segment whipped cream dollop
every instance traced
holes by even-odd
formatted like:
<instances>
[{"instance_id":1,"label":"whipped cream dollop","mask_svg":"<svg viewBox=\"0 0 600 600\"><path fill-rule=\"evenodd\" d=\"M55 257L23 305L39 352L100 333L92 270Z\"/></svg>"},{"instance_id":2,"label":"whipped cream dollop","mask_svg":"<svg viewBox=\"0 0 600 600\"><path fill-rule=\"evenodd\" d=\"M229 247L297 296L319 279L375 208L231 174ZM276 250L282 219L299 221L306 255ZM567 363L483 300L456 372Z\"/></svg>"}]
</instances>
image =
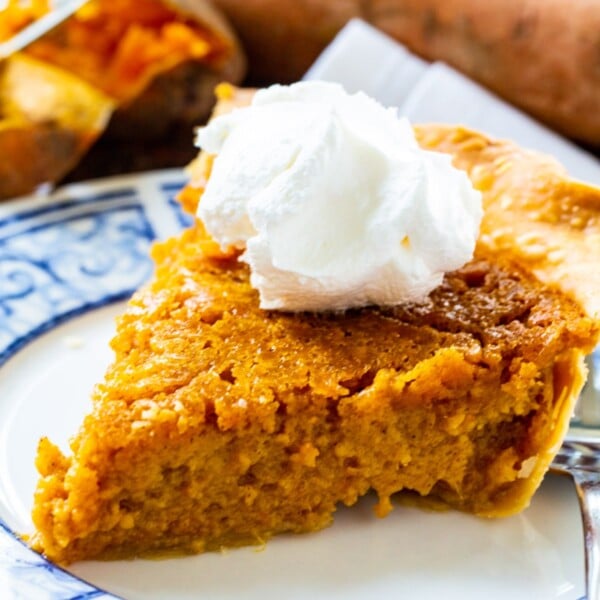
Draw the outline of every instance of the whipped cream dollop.
<instances>
[{"instance_id":1,"label":"whipped cream dollop","mask_svg":"<svg viewBox=\"0 0 600 600\"><path fill-rule=\"evenodd\" d=\"M452 167L450 156L420 149L408 120L398 118L395 109L387 109L362 93L349 95L337 83L305 82L287 86L277 85L257 92L251 105L216 118L197 132L197 144L206 152L217 155L197 212L210 235L224 248L246 249L241 257L251 267L251 284L259 291L261 308L295 311L339 310L370 305L386 306L422 299L441 282L444 273L457 269L472 258L482 215L481 198L464 172Z\"/></svg>"}]
</instances>

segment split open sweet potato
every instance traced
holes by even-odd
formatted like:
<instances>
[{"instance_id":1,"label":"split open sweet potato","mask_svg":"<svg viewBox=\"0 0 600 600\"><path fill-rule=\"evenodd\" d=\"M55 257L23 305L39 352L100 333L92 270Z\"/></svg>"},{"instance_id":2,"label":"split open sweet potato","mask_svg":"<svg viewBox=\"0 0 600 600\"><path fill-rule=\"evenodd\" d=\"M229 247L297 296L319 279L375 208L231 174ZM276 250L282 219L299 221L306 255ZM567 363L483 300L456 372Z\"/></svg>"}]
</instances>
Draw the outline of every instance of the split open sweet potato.
<instances>
[{"instance_id":1,"label":"split open sweet potato","mask_svg":"<svg viewBox=\"0 0 600 600\"><path fill-rule=\"evenodd\" d=\"M235 36L223 18L204 0L90 0L70 18L6 62L0 70L0 150L4 168L10 176L0 180L0 198L31 192L41 183L59 181L76 163L99 134L127 140L144 140L160 138L174 126L184 124L191 126L205 120L214 104L213 88L220 81L240 82L245 70L245 59ZM0 40L7 38L48 10L47 0L11 1L0 14ZM54 101L47 102L48 93ZM19 91L19 101L13 96Z\"/></svg>"},{"instance_id":2,"label":"split open sweet potato","mask_svg":"<svg viewBox=\"0 0 600 600\"><path fill-rule=\"evenodd\" d=\"M90 0L73 17L28 48L26 53L76 75L116 100L117 106L110 133L122 137L150 137L160 134L174 122L182 121L193 123L206 117L213 103L213 90L215 83L222 80L239 81L244 71L244 60L233 34L221 17L203 0Z\"/></svg>"}]
</instances>

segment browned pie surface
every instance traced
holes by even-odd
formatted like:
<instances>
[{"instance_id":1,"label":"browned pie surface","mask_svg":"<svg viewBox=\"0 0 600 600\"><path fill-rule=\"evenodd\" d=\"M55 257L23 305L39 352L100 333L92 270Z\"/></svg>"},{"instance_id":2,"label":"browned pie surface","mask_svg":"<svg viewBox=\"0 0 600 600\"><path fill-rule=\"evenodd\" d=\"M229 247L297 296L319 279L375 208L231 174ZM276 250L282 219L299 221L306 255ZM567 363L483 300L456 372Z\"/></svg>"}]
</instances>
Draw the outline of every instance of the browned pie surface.
<instances>
[{"instance_id":1,"label":"browned pie surface","mask_svg":"<svg viewBox=\"0 0 600 600\"><path fill-rule=\"evenodd\" d=\"M551 158L536 152L521 149L508 142L496 141L461 127L439 126L418 126L416 130L418 140L424 147L453 154L456 166L467 171L475 186L482 191L485 209L479 244L499 255L512 258L544 282L572 296L596 319L600 319L599 267L600 243L600 190L590 185L570 179L563 167Z\"/></svg>"}]
</instances>

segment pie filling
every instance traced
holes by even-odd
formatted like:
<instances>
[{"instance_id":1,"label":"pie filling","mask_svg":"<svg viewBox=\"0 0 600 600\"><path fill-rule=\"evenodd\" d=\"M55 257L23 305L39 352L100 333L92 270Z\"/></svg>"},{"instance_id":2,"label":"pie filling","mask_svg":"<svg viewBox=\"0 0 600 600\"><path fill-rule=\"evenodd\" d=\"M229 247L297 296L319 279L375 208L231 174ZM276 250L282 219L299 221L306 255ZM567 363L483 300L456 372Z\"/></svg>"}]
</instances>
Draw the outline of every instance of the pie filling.
<instances>
[{"instance_id":1,"label":"pie filling","mask_svg":"<svg viewBox=\"0 0 600 600\"><path fill-rule=\"evenodd\" d=\"M275 533L316 531L331 523L337 504L351 505L371 489L379 495L377 514L383 517L391 508L390 496L404 489L437 499L450 506L485 516L510 515L527 505L563 435L581 381L582 355L592 336L592 324L574 303L550 291L519 270L480 257L452 274L424 301L391 309L365 308L341 314L289 314L260 310L256 291L249 285L248 268L233 257L209 257L201 253L207 240L200 226L155 247L156 278L132 298L111 343L117 358L95 393L93 410L72 442L73 457L65 457L46 439L40 443L37 465L42 475L36 495L33 517L38 531L33 545L58 562L170 552L195 552L227 546L262 542Z\"/></svg>"}]
</instances>

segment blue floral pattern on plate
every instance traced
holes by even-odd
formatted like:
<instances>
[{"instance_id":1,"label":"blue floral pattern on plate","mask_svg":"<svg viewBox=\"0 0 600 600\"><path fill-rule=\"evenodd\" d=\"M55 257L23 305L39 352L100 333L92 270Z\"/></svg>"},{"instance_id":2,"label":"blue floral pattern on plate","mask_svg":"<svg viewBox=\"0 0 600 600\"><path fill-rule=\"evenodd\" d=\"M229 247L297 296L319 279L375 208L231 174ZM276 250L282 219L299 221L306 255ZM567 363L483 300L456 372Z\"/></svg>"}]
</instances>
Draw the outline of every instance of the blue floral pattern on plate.
<instances>
[{"instance_id":1,"label":"blue floral pattern on plate","mask_svg":"<svg viewBox=\"0 0 600 600\"><path fill-rule=\"evenodd\" d=\"M3 599L24 599L31 600L44 598L54 600L80 600L89 599L104 600L115 599L116 597L80 580L46 560L41 556L32 551L25 545L16 541L11 531L0 521L0 588Z\"/></svg>"},{"instance_id":2,"label":"blue floral pattern on plate","mask_svg":"<svg viewBox=\"0 0 600 600\"><path fill-rule=\"evenodd\" d=\"M152 265L148 252L152 239L166 237L191 222L191 217L185 215L173 198L185 180L179 172L166 172L134 178L118 178L88 185L82 184L66 188L51 199L26 199L3 205L0 215L0 366L31 340L68 318L128 296L151 275ZM71 575L34 552L0 518L0 597L4 600L55 600L112 599L116 597Z\"/></svg>"},{"instance_id":3,"label":"blue floral pattern on plate","mask_svg":"<svg viewBox=\"0 0 600 600\"><path fill-rule=\"evenodd\" d=\"M140 205L125 204L102 212L79 214L59 222L35 223L29 228L2 238L0 229L0 364L32 335L54 324L58 318L63 318L91 305L123 296L147 278L151 268L147 255L148 242L156 236Z\"/></svg>"}]
</instances>

